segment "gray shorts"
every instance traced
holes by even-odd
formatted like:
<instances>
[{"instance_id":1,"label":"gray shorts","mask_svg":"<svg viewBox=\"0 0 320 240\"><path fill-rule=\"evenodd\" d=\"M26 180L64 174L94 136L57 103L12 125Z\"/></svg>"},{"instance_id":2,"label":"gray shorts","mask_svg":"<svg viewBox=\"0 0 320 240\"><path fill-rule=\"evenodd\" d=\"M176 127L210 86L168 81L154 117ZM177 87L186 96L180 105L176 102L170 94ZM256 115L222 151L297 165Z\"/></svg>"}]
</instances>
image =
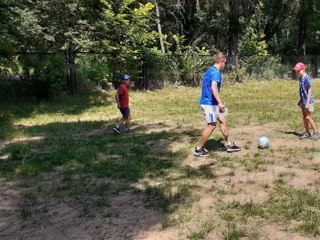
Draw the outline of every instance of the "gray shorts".
<instances>
[{"instance_id":1,"label":"gray shorts","mask_svg":"<svg viewBox=\"0 0 320 240\"><path fill-rule=\"evenodd\" d=\"M228 110L226 107L224 112L220 112L219 109L220 108L216 105L202 105L202 104L200 105L204 112L204 115L207 123L213 123L217 122L218 119L222 117L227 117L228 111Z\"/></svg>"},{"instance_id":2,"label":"gray shorts","mask_svg":"<svg viewBox=\"0 0 320 240\"><path fill-rule=\"evenodd\" d=\"M314 112L314 104L312 103L309 104L310 108L309 106L309 109L307 109L304 107L306 106L301 103L300 104L300 107L303 112L308 112L306 111L313 112Z\"/></svg>"}]
</instances>

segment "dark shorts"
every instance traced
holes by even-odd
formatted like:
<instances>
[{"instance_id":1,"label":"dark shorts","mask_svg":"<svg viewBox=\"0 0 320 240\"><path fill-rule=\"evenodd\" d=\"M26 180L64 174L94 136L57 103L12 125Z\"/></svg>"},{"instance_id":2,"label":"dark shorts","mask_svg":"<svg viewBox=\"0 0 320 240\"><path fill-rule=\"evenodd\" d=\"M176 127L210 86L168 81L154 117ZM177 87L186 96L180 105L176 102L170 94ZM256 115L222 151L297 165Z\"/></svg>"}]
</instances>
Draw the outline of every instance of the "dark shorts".
<instances>
[{"instance_id":1,"label":"dark shorts","mask_svg":"<svg viewBox=\"0 0 320 240\"><path fill-rule=\"evenodd\" d=\"M120 112L122 113L123 117L128 117L130 114L130 108L120 108Z\"/></svg>"}]
</instances>

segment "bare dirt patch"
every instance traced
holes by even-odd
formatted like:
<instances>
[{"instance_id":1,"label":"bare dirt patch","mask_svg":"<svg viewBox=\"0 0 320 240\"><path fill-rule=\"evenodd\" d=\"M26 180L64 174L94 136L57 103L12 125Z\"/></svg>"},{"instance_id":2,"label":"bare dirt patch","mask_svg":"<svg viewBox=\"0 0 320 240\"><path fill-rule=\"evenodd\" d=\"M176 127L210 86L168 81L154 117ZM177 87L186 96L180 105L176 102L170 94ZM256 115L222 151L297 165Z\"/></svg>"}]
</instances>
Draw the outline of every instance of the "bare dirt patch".
<instances>
[{"instance_id":1,"label":"bare dirt patch","mask_svg":"<svg viewBox=\"0 0 320 240\"><path fill-rule=\"evenodd\" d=\"M95 239L147 239L151 240L162 239L171 240L191 238L192 234L198 231L207 229L207 223L214 220L214 226L209 230L204 239L223 239L227 223L219 215L220 207L233 201L238 201L242 204L250 201L261 203L267 200L276 180L280 178L295 188L313 188L318 178L319 171L311 168L313 164L319 164L320 160L314 155L320 147L320 141L300 141L296 135L279 131L277 126L271 124L262 126L247 126L237 129L231 129L231 134L235 142L243 148L241 152L232 154L215 152L210 158L195 158L192 153L195 142L190 135L172 143L170 139L163 139L157 142L150 142L149 147L155 155L169 154L180 152L190 148L185 158L179 166L184 167L189 166L195 172L172 172L171 178L172 184L190 184L197 198L191 205L174 202L178 207L169 212L165 212L157 205L158 201L146 193L146 186L153 186L157 180L151 179L147 176L139 182L126 182L104 179L94 180L97 184L110 183L114 189L108 194L102 196L79 192L70 194L70 190L61 190L63 167L56 168L53 172L42 174L41 180L37 180L34 185L25 186L26 179L0 179L0 239L8 240L15 239L78 239L88 240ZM260 239L289 239L302 240L314 238L287 228L281 223L264 221L262 225L257 226L253 221L245 230L259 233ZM174 131L176 127L155 123L136 130L136 135L142 132L149 132ZM270 149L258 150L256 144L257 140L260 135L268 135L271 142ZM113 134L108 130L95 130L87 133L89 136L105 134ZM259 163L262 167L249 166L256 159L267 159L271 161ZM97 152L97 160L103 160L111 157ZM207 179L206 175L196 175L206 170L214 175ZM3 154L0 159L9 159ZM4 141L1 146L11 144ZM226 166L222 166L224 160L228 162Z\"/></svg>"}]
</instances>

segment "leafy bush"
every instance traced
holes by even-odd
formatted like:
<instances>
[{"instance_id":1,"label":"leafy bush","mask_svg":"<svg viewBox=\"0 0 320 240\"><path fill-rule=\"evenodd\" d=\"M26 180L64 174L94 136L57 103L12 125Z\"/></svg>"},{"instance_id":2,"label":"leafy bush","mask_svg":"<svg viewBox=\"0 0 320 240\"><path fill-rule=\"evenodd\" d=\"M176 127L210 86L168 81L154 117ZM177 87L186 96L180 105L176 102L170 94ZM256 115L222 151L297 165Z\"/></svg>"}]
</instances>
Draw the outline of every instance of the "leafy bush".
<instances>
[{"instance_id":1,"label":"leafy bush","mask_svg":"<svg viewBox=\"0 0 320 240\"><path fill-rule=\"evenodd\" d=\"M263 79L269 80L275 77L274 68L280 64L280 57L275 56L275 57L269 55L267 47L268 46L264 39L265 35L264 34L263 29L258 29L255 27L265 20L261 18L262 14L261 8L264 6L260 4L257 8L255 13L250 20L245 30L245 32L240 42L239 47L240 53L243 57L239 60L240 69L246 73L246 78Z\"/></svg>"},{"instance_id":2,"label":"leafy bush","mask_svg":"<svg viewBox=\"0 0 320 240\"><path fill-rule=\"evenodd\" d=\"M274 66L275 75L276 73L277 77L282 78L291 78L292 76L292 72L291 68L292 68L290 64L282 64L280 63Z\"/></svg>"},{"instance_id":3,"label":"leafy bush","mask_svg":"<svg viewBox=\"0 0 320 240\"><path fill-rule=\"evenodd\" d=\"M7 101L12 100L16 97L15 88L15 82L13 80L0 78L0 97L1 101Z\"/></svg>"},{"instance_id":4,"label":"leafy bush","mask_svg":"<svg viewBox=\"0 0 320 240\"><path fill-rule=\"evenodd\" d=\"M27 96L32 96L41 99L48 99L60 94L66 86L66 70L67 72L64 56L60 55L50 55L42 56L37 55L37 56L21 56L21 62L23 65L23 73L24 77L23 86L25 91L23 93Z\"/></svg>"},{"instance_id":5,"label":"leafy bush","mask_svg":"<svg viewBox=\"0 0 320 240\"><path fill-rule=\"evenodd\" d=\"M184 46L183 43L185 41L184 36L180 36L174 35L173 37L176 43L175 59L176 67L176 71L179 75L179 80L181 84L188 86L193 86L198 85L199 79L197 73L201 72L210 65L213 64L207 62L208 58L203 56L209 56L209 52L204 48L191 48L191 46Z\"/></svg>"},{"instance_id":6,"label":"leafy bush","mask_svg":"<svg viewBox=\"0 0 320 240\"><path fill-rule=\"evenodd\" d=\"M267 56L263 57L258 55L254 55L252 56L244 57L239 61L240 65L240 69L245 72L245 76L249 79L255 79L270 80L276 77L277 77L276 74L275 70L280 64L280 57L274 56Z\"/></svg>"},{"instance_id":7,"label":"leafy bush","mask_svg":"<svg viewBox=\"0 0 320 240\"><path fill-rule=\"evenodd\" d=\"M246 77L246 73L244 69L242 68L238 69L238 71L236 71L236 67L234 64L228 63L228 65L226 69L224 70L223 77L223 81L225 84L238 82L242 82L244 81Z\"/></svg>"},{"instance_id":8,"label":"leafy bush","mask_svg":"<svg viewBox=\"0 0 320 240\"><path fill-rule=\"evenodd\" d=\"M146 70L145 74L144 78L145 77L147 81L143 83L145 88L146 87L149 89L159 88L163 87L165 82L174 82L175 77L171 68L171 67L173 63L171 58L169 55L165 55L158 49L154 48L147 51L145 57L144 61L144 66Z\"/></svg>"},{"instance_id":9,"label":"leafy bush","mask_svg":"<svg viewBox=\"0 0 320 240\"><path fill-rule=\"evenodd\" d=\"M0 112L0 124L3 125L10 123L11 123L12 119L13 118L11 114L6 112L2 112L1 114Z\"/></svg>"},{"instance_id":10,"label":"leafy bush","mask_svg":"<svg viewBox=\"0 0 320 240\"><path fill-rule=\"evenodd\" d=\"M104 90L110 90L112 86L112 83L110 82L106 79L102 79L99 83L100 87Z\"/></svg>"},{"instance_id":11,"label":"leafy bush","mask_svg":"<svg viewBox=\"0 0 320 240\"><path fill-rule=\"evenodd\" d=\"M78 72L78 74L80 81L85 82L89 81L95 83L93 84L97 85L104 79L106 82L108 78L109 80L110 78L110 69L108 65L108 60L107 56L99 55L83 55L85 56L80 56L78 60L81 64L81 68Z\"/></svg>"}]
</instances>

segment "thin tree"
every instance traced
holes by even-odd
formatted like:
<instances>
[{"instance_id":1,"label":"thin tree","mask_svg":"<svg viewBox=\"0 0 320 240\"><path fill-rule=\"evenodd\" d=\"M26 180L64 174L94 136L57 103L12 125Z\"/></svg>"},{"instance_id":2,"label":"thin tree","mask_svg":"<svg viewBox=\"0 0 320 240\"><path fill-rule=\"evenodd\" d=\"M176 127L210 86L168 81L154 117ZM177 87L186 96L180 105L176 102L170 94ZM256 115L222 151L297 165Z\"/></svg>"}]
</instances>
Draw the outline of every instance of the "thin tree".
<instances>
[{"instance_id":1,"label":"thin tree","mask_svg":"<svg viewBox=\"0 0 320 240\"><path fill-rule=\"evenodd\" d=\"M162 28L161 30L160 14L159 7L157 1L158 0L154 0L156 12L156 19L158 31L160 44L161 50L162 53L165 54L165 50L163 41Z\"/></svg>"}]
</instances>

